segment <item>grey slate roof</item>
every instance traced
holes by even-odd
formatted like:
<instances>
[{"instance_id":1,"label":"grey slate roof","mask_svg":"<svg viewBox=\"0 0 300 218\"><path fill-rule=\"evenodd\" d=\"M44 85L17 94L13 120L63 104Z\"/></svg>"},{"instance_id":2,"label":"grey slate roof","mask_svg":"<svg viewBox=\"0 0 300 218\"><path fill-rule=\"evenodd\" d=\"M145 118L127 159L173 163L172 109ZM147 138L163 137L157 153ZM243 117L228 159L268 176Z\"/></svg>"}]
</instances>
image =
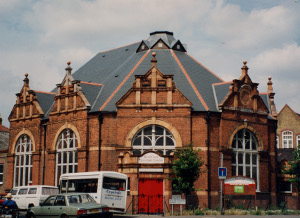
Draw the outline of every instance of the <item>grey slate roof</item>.
<instances>
[{"instance_id":1,"label":"grey slate roof","mask_svg":"<svg viewBox=\"0 0 300 218\"><path fill-rule=\"evenodd\" d=\"M39 104L41 107L44 113L44 116L47 117L50 112L50 108L52 108L54 102L54 98L56 93L47 93L36 91L35 91Z\"/></svg>"},{"instance_id":2,"label":"grey slate roof","mask_svg":"<svg viewBox=\"0 0 300 218\"><path fill-rule=\"evenodd\" d=\"M9 132L4 131L0 131L0 149L8 149L9 143Z\"/></svg>"},{"instance_id":3,"label":"grey slate roof","mask_svg":"<svg viewBox=\"0 0 300 218\"><path fill-rule=\"evenodd\" d=\"M180 41L175 39L172 32L153 32L148 39L135 43L107 51L100 52L75 72L71 76L76 80L85 81L86 83L81 83L82 90L91 105L90 112L111 112L116 111L116 103L132 86L132 84L135 80L135 75L143 75L147 73L151 67L152 52L156 52L157 68L165 75L171 74L178 89L186 98L192 102L192 111L211 111L218 112L218 105L224 98L229 90L230 83L226 83L185 52L171 49L151 49L151 47L161 40L170 48ZM50 96L37 94L40 103L47 117L52 106ZM137 52L138 47L144 42L150 49L145 51ZM269 107L267 97L263 96L264 103ZM93 83L102 84L102 86L89 84L88 83Z\"/></svg>"},{"instance_id":4,"label":"grey slate roof","mask_svg":"<svg viewBox=\"0 0 300 218\"><path fill-rule=\"evenodd\" d=\"M116 103L132 86L135 75L144 75L151 67L152 52L156 51L157 67L163 74L172 74L177 88L193 103L192 108L193 111L206 111L206 109L194 90L187 77L177 62L172 52L173 51L203 99L205 103L210 111L218 111L215 101L212 84L223 82L221 79L212 73L199 63L192 58L187 53L168 49L160 49L140 52L136 53L137 49L143 41L151 48L157 41L161 39L170 47L178 41L174 38L172 33L156 32L150 34L149 39L126 46L104 52L99 53L74 73L72 75L74 79L78 80L104 84L100 94L94 103L90 102L92 106L91 111L99 111L102 106L101 111L116 111ZM116 89L119 89L106 104L105 103ZM142 60L145 54L147 56ZM139 62L139 66L135 67ZM129 78L125 79L130 74ZM83 91L86 89L83 86Z\"/></svg>"}]
</instances>

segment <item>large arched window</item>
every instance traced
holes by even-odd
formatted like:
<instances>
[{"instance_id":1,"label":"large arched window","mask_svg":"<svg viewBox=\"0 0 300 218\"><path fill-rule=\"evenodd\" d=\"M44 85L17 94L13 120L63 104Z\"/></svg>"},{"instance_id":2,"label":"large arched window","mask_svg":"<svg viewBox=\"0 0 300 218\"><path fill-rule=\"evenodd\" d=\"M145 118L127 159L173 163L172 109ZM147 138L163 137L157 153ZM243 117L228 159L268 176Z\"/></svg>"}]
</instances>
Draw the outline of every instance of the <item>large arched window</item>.
<instances>
[{"instance_id":1,"label":"large arched window","mask_svg":"<svg viewBox=\"0 0 300 218\"><path fill-rule=\"evenodd\" d=\"M21 135L17 142L15 152L15 160L14 181L14 186L21 186L28 185L32 183L32 141L28 135L24 134L22 135Z\"/></svg>"},{"instance_id":2,"label":"large arched window","mask_svg":"<svg viewBox=\"0 0 300 218\"><path fill-rule=\"evenodd\" d=\"M282 131L283 148L293 148L293 132L291 131L284 131L283 133Z\"/></svg>"},{"instance_id":3,"label":"large arched window","mask_svg":"<svg viewBox=\"0 0 300 218\"><path fill-rule=\"evenodd\" d=\"M239 175L242 176L246 176L255 179L257 184L257 190L259 186L259 171L258 148L258 144L257 140L255 136L252 132L247 129L242 129L236 133L232 142L232 147L233 151L232 156L232 175L235 176Z\"/></svg>"},{"instance_id":4,"label":"large arched window","mask_svg":"<svg viewBox=\"0 0 300 218\"><path fill-rule=\"evenodd\" d=\"M165 128L161 126L156 125L152 124L154 125L150 125L143 128L139 131L137 133L134 137L132 141L132 146L134 153L138 154L142 154L144 152L149 150L153 150L165 155L170 153L175 149L176 145L173 135Z\"/></svg>"},{"instance_id":5,"label":"large arched window","mask_svg":"<svg viewBox=\"0 0 300 218\"><path fill-rule=\"evenodd\" d=\"M56 186L58 183L59 179L62 174L69 173L74 173L78 171L78 163L77 146L78 148L77 139L75 133L70 129L65 129L59 136L57 142L57 146L56 167Z\"/></svg>"}]
</instances>

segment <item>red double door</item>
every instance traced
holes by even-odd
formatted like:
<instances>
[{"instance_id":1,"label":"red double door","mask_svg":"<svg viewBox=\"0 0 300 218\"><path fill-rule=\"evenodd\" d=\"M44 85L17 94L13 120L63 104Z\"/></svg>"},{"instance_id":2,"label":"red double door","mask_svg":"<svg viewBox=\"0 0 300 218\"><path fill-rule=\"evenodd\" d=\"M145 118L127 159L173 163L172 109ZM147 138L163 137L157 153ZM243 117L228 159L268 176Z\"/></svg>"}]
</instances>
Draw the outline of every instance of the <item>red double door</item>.
<instances>
[{"instance_id":1,"label":"red double door","mask_svg":"<svg viewBox=\"0 0 300 218\"><path fill-rule=\"evenodd\" d=\"M139 185L138 189L139 193L138 198L138 209L140 214L162 214L163 212L163 179L139 179Z\"/></svg>"}]
</instances>

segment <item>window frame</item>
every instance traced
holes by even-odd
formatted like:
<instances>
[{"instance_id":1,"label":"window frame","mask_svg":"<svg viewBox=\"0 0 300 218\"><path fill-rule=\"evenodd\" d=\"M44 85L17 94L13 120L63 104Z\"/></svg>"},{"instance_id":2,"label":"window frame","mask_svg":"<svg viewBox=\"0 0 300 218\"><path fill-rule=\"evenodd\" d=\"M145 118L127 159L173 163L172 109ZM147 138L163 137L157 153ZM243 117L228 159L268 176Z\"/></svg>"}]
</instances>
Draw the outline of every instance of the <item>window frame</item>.
<instances>
[{"instance_id":1,"label":"window frame","mask_svg":"<svg viewBox=\"0 0 300 218\"><path fill-rule=\"evenodd\" d=\"M14 185L15 187L28 185L33 183L32 182L32 167L33 167L32 163L33 143L29 135L25 134L23 134L18 138L15 149L14 168Z\"/></svg>"},{"instance_id":2,"label":"window frame","mask_svg":"<svg viewBox=\"0 0 300 218\"><path fill-rule=\"evenodd\" d=\"M78 170L78 150L77 152L78 144L78 140L76 135L75 132L68 128L65 128L59 135L56 144L56 162L55 185L59 184L59 178L62 174L69 173L76 173ZM69 170L71 166L72 170Z\"/></svg>"},{"instance_id":3,"label":"window frame","mask_svg":"<svg viewBox=\"0 0 300 218\"><path fill-rule=\"evenodd\" d=\"M142 154L147 151L162 151L164 156L165 154L166 156L167 151L172 151L176 149L176 142L174 137L170 131L166 128L160 125L154 124L149 125L145 126L138 131L134 136L131 143L131 146L133 150L140 150ZM156 134L156 127L159 128L163 129L163 134ZM147 134L146 135L145 130L150 127L151 127L151 134ZM163 145L157 145L157 142L162 139ZM134 145L136 140L140 140L140 144L138 145ZM149 143L150 141L150 145L146 145L147 141L145 144L145 138ZM167 140L171 140L172 144L167 142Z\"/></svg>"},{"instance_id":4,"label":"window frame","mask_svg":"<svg viewBox=\"0 0 300 218\"><path fill-rule=\"evenodd\" d=\"M248 129L244 128L235 133L232 143L232 176L244 176L252 178L256 180L256 191L259 191L259 160L258 145L258 141L254 133ZM244 131L243 136L243 138L240 138L239 135L242 132L240 131ZM251 175L247 175L247 168L251 168L249 174ZM243 173L243 175L239 174L239 169L242 169ZM249 139L246 139L246 131L249 135ZM252 177L255 175L254 173L256 169L256 178ZM250 144L248 149L247 147L247 143L249 142ZM255 163L253 160L254 156L256 158ZM235 168L235 173L233 170L234 166ZM247 157L248 155L249 159L248 161ZM254 145L255 143L255 147L254 149ZM239 160L241 160L241 164L240 162Z\"/></svg>"},{"instance_id":5,"label":"window frame","mask_svg":"<svg viewBox=\"0 0 300 218\"><path fill-rule=\"evenodd\" d=\"M0 179L0 183L0 185L3 185L3 181L4 177L3 179L4 173L4 164L2 163L0 163L0 169L1 169L2 168L2 171L0 170L0 177L1 178L2 175L2 179ZM1 167L1 166L2 166L2 167Z\"/></svg>"},{"instance_id":6,"label":"window frame","mask_svg":"<svg viewBox=\"0 0 300 218\"><path fill-rule=\"evenodd\" d=\"M293 131L289 130L286 130L282 132L282 148L293 148Z\"/></svg>"}]
</instances>

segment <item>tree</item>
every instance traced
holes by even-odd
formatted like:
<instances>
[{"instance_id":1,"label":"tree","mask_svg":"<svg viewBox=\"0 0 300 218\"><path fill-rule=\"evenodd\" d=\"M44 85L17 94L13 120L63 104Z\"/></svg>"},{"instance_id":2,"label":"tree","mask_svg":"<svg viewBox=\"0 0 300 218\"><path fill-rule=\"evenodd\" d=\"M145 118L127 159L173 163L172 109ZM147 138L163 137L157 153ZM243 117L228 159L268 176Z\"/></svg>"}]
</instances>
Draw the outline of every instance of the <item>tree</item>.
<instances>
[{"instance_id":1,"label":"tree","mask_svg":"<svg viewBox=\"0 0 300 218\"><path fill-rule=\"evenodd\" d=\"M199 177L202 172L201 173L201 168L204 163L201 156L197 155L200 149L194 150L193 148L193 144L192 144L187 147L180 150L175 151L175 155L177 158L174 162L172 167L174 171L175 177L172 179L173 183L173 191L177 193L183 193L187 196L188 195L193 191L195 190L194 183Z\"/></svg>"},{"instance_id":2,"label":"tree","mask_svg":"<svg viewBox=\"0 0 300 218\"><path fill-rule=\"evenodd\" d=\"M286 169L282 170L282 173L291 175L292 177L289 179L287 179L291 182L296 182L298 188L298 192L299 192L300 180L300 144L298 147L294 149L292 153L293 155L293 159L292 161L288 161L289 166L286 166Z\"/></svg>"}]
</instances>

